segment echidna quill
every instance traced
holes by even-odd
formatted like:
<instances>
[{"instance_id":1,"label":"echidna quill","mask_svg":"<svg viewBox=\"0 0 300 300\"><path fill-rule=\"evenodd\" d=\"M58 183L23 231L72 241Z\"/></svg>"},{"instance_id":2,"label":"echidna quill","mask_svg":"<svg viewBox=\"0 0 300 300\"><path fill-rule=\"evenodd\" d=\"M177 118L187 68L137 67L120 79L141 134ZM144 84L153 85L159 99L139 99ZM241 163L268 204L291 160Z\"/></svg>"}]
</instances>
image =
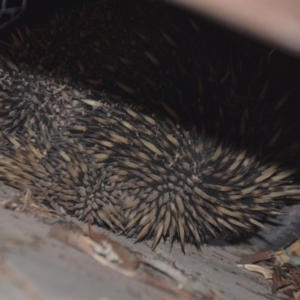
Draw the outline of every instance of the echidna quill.
<instances>
[{"instance_id":1,"label":"echidna quill","mask_svg":"<svg viewBox=\"0 0 300 300\"><path fill-rule=\"evenodd\" d=\"M298 148L297 141L288 142L292 132L280 116L281 110L289 108L289 98L271 94L258 71L265 54L263 50L251 58L223 33L214 41L196 19L182 12L151 2L132 2L128 7L121 1L99 1L88 5L81 11L74 10L65 15L57 16L45 27L18 33L14 38L10 55L2 55L0 63L0 123L1 135L0 178L10 185L22 189L31 188L37 200L84 221L92 217L93 222L141 240L152 239L154 249L162 238L169 238L170 243L179 238L183 249L187 241L198 246L212 239L228 239L241 236L263 226L266 216L276 215L284 201L299 200L300 186L293 178L299 166L292 164ZM229 44L220 55L214 48L221 45Z\"/></svg>"}]
</instances>

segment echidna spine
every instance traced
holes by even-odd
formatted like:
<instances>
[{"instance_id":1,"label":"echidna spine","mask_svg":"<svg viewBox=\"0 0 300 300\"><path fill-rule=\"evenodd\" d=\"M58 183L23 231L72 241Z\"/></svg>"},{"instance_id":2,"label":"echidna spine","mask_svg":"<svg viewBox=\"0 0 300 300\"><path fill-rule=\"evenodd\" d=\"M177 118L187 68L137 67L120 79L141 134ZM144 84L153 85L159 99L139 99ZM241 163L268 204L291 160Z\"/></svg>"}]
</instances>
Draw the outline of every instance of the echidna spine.
<instances>
[{"instance_id":1,"label":"echidna spine","mask_svg":"<svg viewBox=\"0 0 300 300\"><path fill-rule=\"evenodd\" d=\"M149 10L132 5L129 10L119 10L104 1L101 5L90 4L82 12L72 11L66 16L55 18L47 27L28 32L15 39L10 58L6 56L1 58L0 80L1 94L0 112L1 142L0 177L9 184L20 189L30 188L35 191L36 198L84 221L91 217L95 223L135 237L139 240L153 238L153 248L162 238L179 239L183 248L187 241L199 246L210 239L238 237L261 226L268 215L277 215L284 200L299 200L300 186L292 180L299 167L290 165L299 143L287 144L279 112L288 100L279 96L276 101L266 102L269 87L258 75L253 77L256 85L240 76L244 61L243 53L230 46L228 52L219 55L209 52L214 46L195 21L178 12L168 12L156 5ZM248 70L248 77L261 66L257 60ZM236 50L239 55L236 59L222 64L222 59L233 55ZM155 21L151 18L153 11L162 18ZM241 100L240 92L248 95Z\"/></svg>"}]
</instances>

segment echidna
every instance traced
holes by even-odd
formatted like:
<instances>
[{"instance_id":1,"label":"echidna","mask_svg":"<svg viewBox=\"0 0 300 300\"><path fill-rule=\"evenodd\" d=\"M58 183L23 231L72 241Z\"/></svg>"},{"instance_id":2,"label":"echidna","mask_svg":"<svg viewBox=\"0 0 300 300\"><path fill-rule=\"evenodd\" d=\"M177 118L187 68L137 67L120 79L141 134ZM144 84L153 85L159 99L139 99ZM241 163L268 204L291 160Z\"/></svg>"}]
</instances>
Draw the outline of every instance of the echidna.
<instances>
[{"instance_id":1,"label":"echidna","mask_svg":"<svg viewBox=\"0 0 300 300\"><path fill-rule=\"evenodd\" d=\"M8 55L1 57L0 82L1 93L0 114L1 143L0 176L5 182L20 189L31 188L37 199L85 222L91 216L94 222L140 240L153 238L153 249L163 237L169 237L171 245L175 237L179 239L183 248L187 241L199 246L210 239L238 237L262 226L266 217L278 214L283 200L299 200L300 186L293 179L299 168L294 162L299 143L295 140L289 142L292 131L279 116L284 107L288 108L289 98L278 95L268 101L267 87L259 70L267 53L253 45L253 57L249 55L236 41L224 32L211 41L212 30L206 30L193 16L153 2L98 1L87 5L82 11L74 10L65 15L57 16L45 27L18 33L13 39L13 47ZM212 50L227 45L223 51Z\"/></svg>"}]
</instances>

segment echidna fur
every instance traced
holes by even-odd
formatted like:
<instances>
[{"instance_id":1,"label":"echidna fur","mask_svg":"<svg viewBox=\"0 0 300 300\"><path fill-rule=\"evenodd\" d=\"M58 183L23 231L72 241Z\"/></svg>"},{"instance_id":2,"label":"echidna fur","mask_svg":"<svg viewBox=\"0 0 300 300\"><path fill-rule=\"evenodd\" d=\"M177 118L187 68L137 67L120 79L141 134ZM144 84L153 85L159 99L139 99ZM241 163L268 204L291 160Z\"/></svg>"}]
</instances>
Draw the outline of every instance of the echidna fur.
<instances>
[{"instance_id":1,"label":"echidna fur","mask_svg":"<svg viewBox=\"0 0 300 300\"><path fill-rule=\"evenodd\" d=\"M292 130L281 121L280 113L292 97L280 95L268 102L268 88L258 72L264 52L249 59L247 54L230 45L228 52L210 51L216 46L229 41L223 37L212 42L195 18L184 13L152 2L132 2L128 7L119 1L99 1L86 6L82 11L74 10L66 15L58 15L44 28L18 32L13 38L13 47L9 55L3 54L1 58L0 81L0 121L1 137L0 178L10 185L22 189L32 188L36 199L86 222L91 216L94 223L136 237L137 241L152 238L154 249L162 238L169 238L171 245L177 237L183 247L189 241L198 247L205 242L217 238L230 239L262 227L265 217L278 214L282 201L299 200L300 185L292 179L299 169L292 159L297 153L299 142L288 142Z\"/></svg>"}]
</instances>

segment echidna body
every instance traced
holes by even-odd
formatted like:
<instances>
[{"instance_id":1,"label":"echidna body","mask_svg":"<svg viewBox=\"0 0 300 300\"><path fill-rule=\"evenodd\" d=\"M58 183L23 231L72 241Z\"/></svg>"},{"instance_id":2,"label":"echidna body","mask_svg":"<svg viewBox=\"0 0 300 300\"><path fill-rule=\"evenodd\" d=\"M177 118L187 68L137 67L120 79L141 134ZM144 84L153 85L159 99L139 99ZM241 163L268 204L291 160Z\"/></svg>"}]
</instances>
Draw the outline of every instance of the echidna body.
<instances>
[{"instance_id":1,"label":"echidna body","mask_svg":"<svg viewBox=\"0 0 300 300\"><path fill-rule=\"evenodd\" d=\"M299 169L291 165L291 159L297 151L298 142L288 144L278 113L288 98L280 98L270 103L265 102L266 88L261 84L255 89L250 81L246 83L236 76L236 71L242 69L238 58L236 68L227 63L219 65L218 56L214 54L210 65L206 63L203 55L210 52L200 45L201 30L195 22L178 12L166 13L165 19L156 22L149 17L155 12L163 19L165 12L148 2L143 11L138 4L120 10L117 4L111 6L105 2L88 6L83 12L73 11L66 16L54 19L48 27L24 34L14 40L13 58L1 57L0 81L1 93L0 114L1 142L0 177L9 184L20 189L31 188L38 199L84 221L91 217L95 223L135 237L139 240L152 238L154 248L162 237L179 238L182 248L187 241L199 246L210 239L237 237L262 226L266 216L277 214L283 200L300 198L300 186L293 182L293 176ZM248 84L244 94L251 95L250 100L240 99L237 93ZM258 61L248 72L260 67Z\"/></svg>"}]
</instances>

